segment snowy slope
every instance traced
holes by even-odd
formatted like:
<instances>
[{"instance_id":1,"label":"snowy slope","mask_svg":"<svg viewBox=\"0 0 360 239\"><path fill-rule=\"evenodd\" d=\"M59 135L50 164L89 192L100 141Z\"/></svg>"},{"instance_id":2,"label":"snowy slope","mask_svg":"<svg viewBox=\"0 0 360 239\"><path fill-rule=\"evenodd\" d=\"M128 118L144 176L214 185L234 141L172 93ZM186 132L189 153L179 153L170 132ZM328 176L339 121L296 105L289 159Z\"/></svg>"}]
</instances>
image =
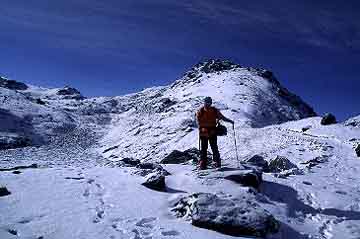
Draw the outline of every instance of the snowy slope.
<instances>
[{"instance_id":1,"label":"snowy slope","mask_svg":"<svg viewBox=\"0 0 360 239\"><path fill-rule=\"evenodd\" d=\"M116 99L120 105L133 106L128 110L112 119L113 126L102 142L106 147L101 148L106 152L106 156L114 155L120 157L136 157L141 159L157 161L173 149L184 149L197 145L197 137L195 113L203 103L204 96L211 96L216 107L226 116L234 120L238 127L262 127L268 125L315 116L313 109L296 96L286 90L269 71L242 67L238 65L225 61L210 60L196 65L181 78L169 86L150 88L136 94L129 95ZM109 145L116 149L106 151ZM138 140L139 136L142 140Z\"/></svg>"},{"instance_id":2,"label":"snowy slope","mask_svg":"<svg viewBox=\"0 0 360 239\"><path fill-rule=\"evenodd\" d=\"M135 168L122 167L108 161L120 161L126 156L148 161L159 161L174 149L183 150L197 146L197 131L193 112L201 106L203 97L209 95L224 115L235 120L239 160L244 161L256 154L269 161L279 156L288 158L299 170L280 173L264 173L262 183L258 192L253 192L252 200L271 213L281 224L280 231L266 238L287 238L301 239L306 238L344 238L355 239L360 238L360 161L355 152L355 147L360 144L359 115L342 123L325 126L320 124L321 118L315 116L314 111L298 97L290 93L267 71L241 67L225 61L210 61L197 65L178 80L169 86L153 87L138 93L118 97L78 98L79 94L72 90L76 98L56 94L61 89L47 89L33 86L9 85L0 87L1 100L6 100L0 106L2 119L9 117L8 123L12 128L2 126L1 131L9 135L23 132L20 127L30 128L32 134L51 136L51 143L36 147L27 147L0 151L0 185L6 186L12 194L0 198L0 238L149 238L179 238L235 238L217 232L192 226L188 221L175 217L171 210L174 201L183 196L200 192L241 199L250 189L223 178L226 174L239 172L235 151L233 131L229 126L228 136L219 138L218 142L223 163L228 171L209 171L197 172L192 164L162 165L171 175L166 177L167 192L156 192L141 185L144 179ZM20 169L18 174L2 169L37 163L39 168ZM31 120L26 127L21 125L26 115L35 115L39 120ZM54 120L40 120L41 115L47 115L57 119L57 123L51 124ZM69 123L74 126L62 130L61 126ZM38 98L44 101L45 105L33 101Z\"/></svg>"}]
</instances>

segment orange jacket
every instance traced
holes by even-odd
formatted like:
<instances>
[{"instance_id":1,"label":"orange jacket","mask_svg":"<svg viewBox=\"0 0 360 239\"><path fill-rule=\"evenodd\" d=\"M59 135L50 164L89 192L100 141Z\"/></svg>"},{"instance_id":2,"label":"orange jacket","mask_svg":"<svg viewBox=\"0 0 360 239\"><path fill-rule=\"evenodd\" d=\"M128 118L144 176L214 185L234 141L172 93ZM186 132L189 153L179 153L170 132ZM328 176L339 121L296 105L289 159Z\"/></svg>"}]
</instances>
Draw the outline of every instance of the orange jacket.
<instances>
[{"instance_id":1,"label":"orange jacket","mask_svg":"<svg viewBox=\"0 0 360 239\"><path fill-rule=\"evenodd\" d=\"M219 110L212 106L208 108L202 107L197 111L196 115L199 126L199 130L200 136L208 137L217 135L216 134L216 130L217 120L221 119L222 115Z\"/></svg>"}]
</instances>

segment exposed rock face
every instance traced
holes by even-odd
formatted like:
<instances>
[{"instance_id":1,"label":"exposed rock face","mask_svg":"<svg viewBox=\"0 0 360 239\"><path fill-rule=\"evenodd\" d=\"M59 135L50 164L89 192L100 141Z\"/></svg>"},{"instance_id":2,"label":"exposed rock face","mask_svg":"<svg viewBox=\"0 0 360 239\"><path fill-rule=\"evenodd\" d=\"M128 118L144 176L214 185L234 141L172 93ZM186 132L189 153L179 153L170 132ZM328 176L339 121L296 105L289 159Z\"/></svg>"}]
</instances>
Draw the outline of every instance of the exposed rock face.
<instances>
[{"instance_id":1,"label":"exposed rock face","mask_svg":"<svg viewBox=\"0 0 360 239\"><path fill-rule=\"evenodd\" d=\"M28 89L28 86L25 84L21 82L18 82L14 80L9 80L5 78L1 77L0 78L0 87L1 87L13 90L24 90Z\"/></svg>"},{"instance_id":2,"label":"exposed rock face","mask_svg":"<svg viewBox=\"0 0 360 239\"><path fill-rule=\"evenodd\" d=\"M292 169L296 169L299 168L288 159L286 157L278 156L275 158L270 160L269 165L269 171L275 173L280 173L280 172Z\"/></svg>"},{"instance_id":3,"label":"exposed rock face","mask_svg":"<svg viewBox=\"0 0 360 239\"><path fill-rule=\"evenodd\" d=\"M6 196L11 194L10 190L9 192L8 189L5 187L0 187L0 197Z\"/></svg>"},{"instance_id":4,"label":"exposed rock face","mask_svg":"<svg viewBox=\"0 0 360 239\"><path fill-rule=\"evenodd\" d=\"M360 144L358 145L357 146L355 150L356 153L359 158L360 156Z\"/></svg>"},{"instance_id":5,"label":"exposed rock face","mask_svg":"<svg viewBox=\"0 0 360 239\"><path fill-rule=\"evenodd\" d=\"M214 194L206 193L197 193L180 199L175 205L172 210L180 217L185 217L191 220L193 225L199 227L217 231L226 234L236 236L250 236L263 237L270 233L278 232L279 224L271 214L262 208L255 202L250 193L244 194L242 198L236 199L226 198L222 198Z\"/></svg>"},{"instance_id":6,"label":"exposed rock face","mask_svg":"<svg viewBox=\"0 0 360 239\"><path fill-rule=\"evenodd\" d=\"M85 97L81 95L81 94L77 89L70 87L67 86L62 89L58 90L57 95L65 96L64 97L64 99L73 99L80 100L85 99Z\"/></svg>"},{"instance_id":7,"label":"exposed rock face","mask_svg":"<svg viewBox=\"0 0 360 239\"><path fill-rule=\"evenodd\" d=\"M354 117L347 120L345 123L346 126L359 127L360 127L360 115L355 117Z\"/></svg>"},{"instance_id":8,"label":"exposed rock face","mask_svg":"<svg viewBox=\"0 0 360 239\"><path fill-rule=\"evenodd\" d=\"M243 161L244 163L255 166L261 168L263 172L267 172L269 171L269 167L268 163L262 156L258 155L254 155L254 156L250 158Z\"/></svg>"},{"instance_id":9,"label":"exposed rock face","mask_svg":"<svg viewBox=\"0 0 360 239\"><path fill-rule=\"evenodd\" d=\"M151 173L146 176L145 181L141 184L151 189L157 190L160 191L165 191L166 187L165 182L165 176L160 171L156 171L156 172Z\"/></svg>"},{"instance_id":10,"label":"exposed rock face","mask_svg":"<svg viewBox=\"0 0 360 239\"><path fill-rule=\"evenodd\" d=\"M205 61L204 61L197 64L192 68L192 71L200 71L206 73L220 72L221 71L229 70L240 67L240 65L232 63L231 61L218 59L210 59Z\"/></svg>"},{"instance_id":11,"label":"exposed rock face","mask_svg":"<svg viewBox=\"0 0 360 239\"><path fill-rule=\"evenodd\" d=\"M321 121L321 125L328 125L335 124L337 123L336 118L335 116L330 113L328 113L324 115Z\"/></svg>"},{"instance_id":12,"label":"exposed rock face","mask_svg":"<svg viewBox=\"0 0 360 239\"><path fill-rule=\"evenodd\" d=\"M28 137L22 136L16 134L6 133L2 133L0 136L0 150L15 148L30 146L31 145L31 141Z\"/></svg>"},{"instance_id":13,"label":"exposed rock face","mask_svg":"<svg viewBox=\"0 0 360 239\"><path fill-rule=\"evenodd\" d=\"M185 163L191 160L195 162L198 161L200 154L199 150L195 148L191 148L182 152L182 151L175 150L173 151L162 160L161 161L160 163L165 164L180 164Z\"/></svg>"},{"instance_id":14,"label":"exposed rock face","mask_svg":"<svg viewBox=\"0 0 360 239\"><path fill-rule=\"evenodd\" d=\"M130 166L136 166L141 163L139 159L129 158L124 158L121 160L125 165Z\"/></svg>"},{"instance_id":15,"label":"exposed rock face","mask_svg":"<svg viewBox=\"0 0 360 239\"><path fill-rule=\"evenodd\" d=\"M18 166L10 168L0 168L0 171L10 171L22 169L37 168L38 168L38 165L36 164L30 164L32 165L22 166Z\"/></svg>"}]
</instances>

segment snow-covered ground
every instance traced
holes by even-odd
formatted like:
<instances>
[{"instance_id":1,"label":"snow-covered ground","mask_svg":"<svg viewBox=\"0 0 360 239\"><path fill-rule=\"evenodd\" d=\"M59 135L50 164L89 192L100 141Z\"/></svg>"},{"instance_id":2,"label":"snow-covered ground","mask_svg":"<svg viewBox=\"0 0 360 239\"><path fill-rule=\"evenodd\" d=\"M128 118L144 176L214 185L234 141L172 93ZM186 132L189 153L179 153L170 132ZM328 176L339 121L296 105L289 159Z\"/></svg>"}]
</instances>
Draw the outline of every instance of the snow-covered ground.
<instances>
[{"instance_id":1,"label":"snow-covered ground","mask_svg":"<svg viewBox=\"0 0 360 239\"><path fill-rule=\"evenodd\" d=\"M172 175L166 176L166 192L155 191L140 185L144 180L136 168L116 166L125 157L132 157L145 161L158 162L175 149L183 151L192 147L197 147L197 131L193 113L201 104L203 96L211 95L217 107L228 117L234 119L239 160L244 161L257 153L269 161L278 156L286 157L299 169L285 178L283 174L265 173L259 190L252 199L273 215L281 224L279 232L267 238L360 238L360 158L356 157L355 148L360 142L359 115L345 122L326 126L320 125L321 117L314 117L314 112L296 96L288 92L272 77L265 78L260 76L264 71L219 64L221 66L198 65L170 86L154 87L135 94L111 98L75 99L57 95L58 89L31 87L25 91L0 88L2 102L0 116L12 123L15 116L20 119L9 127L1 126L2 135L17 134L23 136L20 126L25 115L37 116L23 129L33 128L31 133L40 137L49 137L49 144L4 150L0 151L0 184L6 187L12 194L0 198L0 238L179 238L235 238L218 232L192 226L187 220L177 218L171 210L174 202L183 196L195 193L204 192L239 198L250 189L224 178L228 173L238 173L233 131L229 126L228 136L219 138L219 147L225 171L196 171L193 164L162 165ZM18 169L21 173L15 173L8 168L37 163L37 168ZM45 105L34 102L35 97L44 100ZM54 125L44 115L58 119ZM70 95L80 95L71 90Z\"/></svg>"}]
</instances>

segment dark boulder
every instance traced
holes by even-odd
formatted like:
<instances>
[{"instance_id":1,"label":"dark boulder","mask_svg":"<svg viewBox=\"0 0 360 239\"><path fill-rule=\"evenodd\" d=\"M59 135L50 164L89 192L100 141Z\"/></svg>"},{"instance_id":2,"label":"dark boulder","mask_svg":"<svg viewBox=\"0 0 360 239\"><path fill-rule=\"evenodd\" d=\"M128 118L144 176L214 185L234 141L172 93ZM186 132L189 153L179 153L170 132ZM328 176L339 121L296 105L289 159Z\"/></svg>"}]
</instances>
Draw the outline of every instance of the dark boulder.
<instances>
[{"instance_id":1,"label":"dark boulder","mask_svg":"<svg viewBox=\"0 0 360 239\"><path fill-rule=\"evenodd\" d=\"M165 164L180 164L185 163L191 160L195 161L199 161L198 160L200 153L198 149L194 148L183 151L173 150L175 151L173 151L162 160L161 159L160 163Z\"/></svg>"},{"instance_id":2,"label":"dark boulder","mask_svg":"<svg viewBox=\"0 0 360 239\"><path fill-rule=\"evenodd\" d=\"M301 129L303 133L304 132L305 132L311 129L313 127L309 125L310 126L306 126Z\"/></svg>"},{"instance_id":3,"label":"dark boulder","mask_svg":"<svg viewBox=\"0 0 360 239\"><path fill-rule=\"evenodd\" d=\"M358 157L360 157L360 144L356 146L358 147L355 148L355 151Z\"/></svg>"},{"instance_id":4,"label":"dark boulder","mask_svg":"<svg viewBox=\"0 0 360 239\"><path fill-rule=\"evenodd\" d=\"M335 116L330 113L326 113L328 114L325 114L321 120L321 125L328 125L335 124L337 123L336 118Z\"/></svg>"},{"instance_id":5,"label":"dark boulder","mask_svg":"<svg viewBox=\"0 0 360 239\"><path fill-rule=\"evenodd\" d=\"M255 155L243 161L243 163L255 166L261 168L263 172L267 172L269 171L269 167L268 163L262 156L258 155Z\"/></svg>"},{"instance_id":6,"label":"dark boulder","mask_svg":"<svg viewBox=\"0 0 360 239\"><path fill-rule=\"evenodd\" d=\"M158 171L151 173L146 176L145 181L141 184L151 189L161 191L165 191L166 187L164 174L159 171Z\"/></svg>"},{"instance_id":7,"label":"dark boulder","mask_svg":"<svg viewBox=\"0 0 360 239\"><path fill-rule=\"evenodd\" d=\"M279 228L279 224L271 214L254 201L253 194L249 193L244 193L241 198L222 198L214 194L208 193L199 193L184 197L177 201L172 209L178 217L185 217L191 220L192 224L195 226L220 232L224 234L235 236L247 236L264 237L270 233L276 233Z\"/></svg>"},{"instance_id":8,"label":"dark boulder","mask_svg":"<svg viewBox=\"0 0 360 239\"><path fill-rule=\"evenodd\" d=\"M165 176L167 176L171 174L163 168L160 164L156 163L147 162L143 162L136 165L136 168L140 169L140 170L139 174L143 176L144 176L148 175L152 173L159 172Z\"/></svg>"},{"instance_id":9,"label":"dark boulder","mask_svg":"<svg viewBox=\"0 0 360 239\"><path fill-rule=\"evenodd\" d=\"M269 165L269 171L274 173L278 173L284 171L292 169L296 169L299 168L288 159L285 157L280 156L276 156L275 158L270 160Z\"/></svg>"},{"instance_id":10,"label":"dark boulder","mask_svg":"<svg viewBox=\"0 0 360 239\"><path fill-rule=\"evenodd\" d=\"M9 192L8 189L5 187L0 187L0 197L6 196L11 194L10 190Z\"/></svg>"},{"instance_id":11,"label":"dark boulder","mask_svg":"<svg viewBox=\"0 0 360 239\"><path fill-rule=\"evenodd\" d=\"M258 189L262 181L262 174L256 171L252 170L241 170L243 171L239 171L233 174L228 175L224 177L225 179L233 181L242 185L252 187Z\"/></svg>"},{"instance_id":12,"label":"dark boulder","mask_svg":"<svg viewBox=\"0 0 360 239\"><path fill-rule=\"evenodd\" d=\"M126 157L128 158L124 158L120 161L122 162L127 166L136 166L141 163L139 159L131 158L130 158Z\"/></svg>"},{"instance_id":13,"label":"dark boulder","mask_svg":"<svg viewBox=\"0 0 360 239\"><path fill-rule=\"evenodd\" d=\"M46 105L46 101L45 103L42 99L38 98L36 100L35 98L35 103L38 104L42 105Z\"/></svg>"}]
</instances>

